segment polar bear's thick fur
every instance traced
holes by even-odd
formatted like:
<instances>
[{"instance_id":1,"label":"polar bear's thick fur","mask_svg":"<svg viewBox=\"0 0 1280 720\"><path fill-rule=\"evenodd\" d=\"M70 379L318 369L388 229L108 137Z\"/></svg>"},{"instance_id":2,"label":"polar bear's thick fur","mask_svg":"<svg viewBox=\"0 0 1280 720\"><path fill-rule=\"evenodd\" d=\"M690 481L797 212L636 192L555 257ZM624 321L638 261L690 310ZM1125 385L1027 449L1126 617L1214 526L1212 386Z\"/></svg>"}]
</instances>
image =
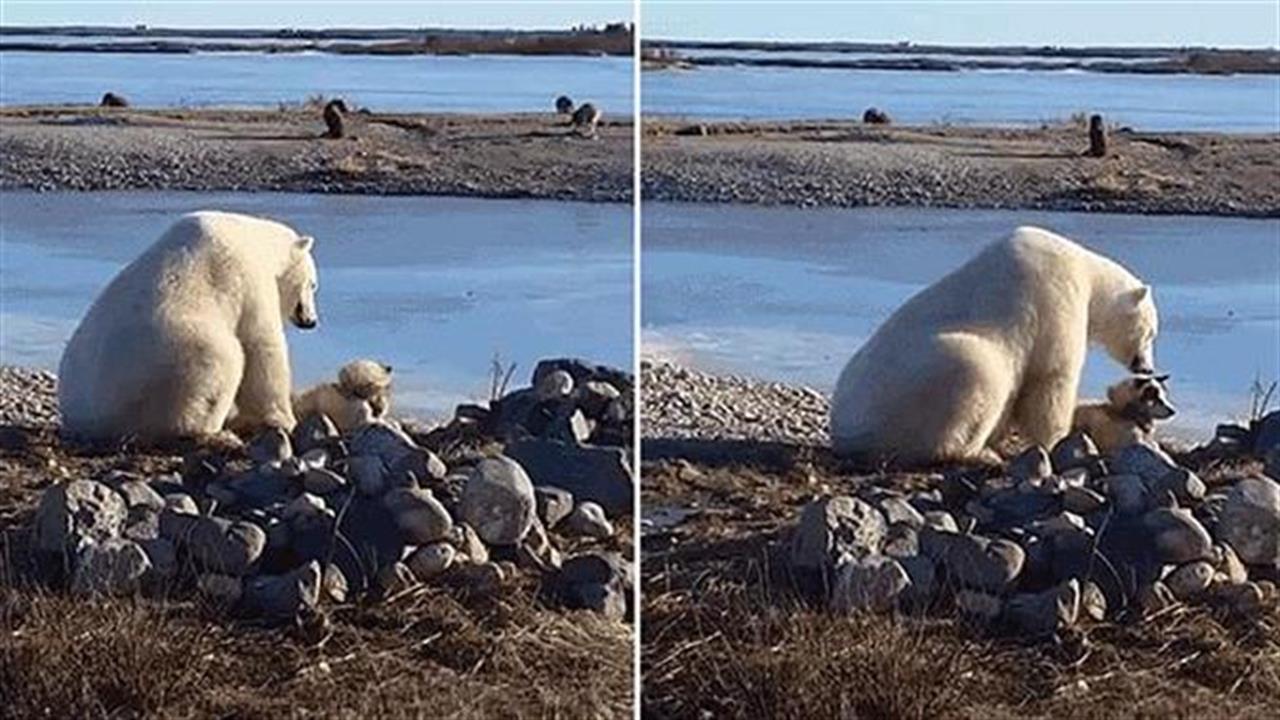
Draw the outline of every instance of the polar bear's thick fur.
<instances>
[{"instance_id":1,"label":"polar bear's thick fur","mask_svg":"<svg viewBox=\"0 0 1280 720\"><path fill-rule=\"evenodd\" d=\"M1023 441L1050 447L1069 431L1089 342L1100 343L1112 357L1136 373L1153 369L1153 343L1159 326L1150 288L1120 265L1046 230L1022 226L1006 239L993 243L964 265L912 297L878 328L847 364L837 383L831 409L831 433L835 452L867 459L889 459L911 464L953 460L999 461L993 446L1015 428Z\"/></svg>"},{"instance_id":2,"label":"polar bear's thick fur","mask_svg":"<svg viewBox=\"0 0 1280 720\"><path fill-rule=\"evenodd\" d=\"M294 412L300 420L311 414L322 414L330 418L338 429L345 433L366 423L385 417L390 408L392 368L372 360L363 359L349 362L340 369L337 382L322 383L307 390L294 399Z\"/></svg>"},{"instance_id":3,"label":"polar bear's thick fur","mask_svg":"<svg viewBox=\"0 0 1280 720\"><path fill-rule=\"evenodd\" d=\"M317 323L315 296L318 275L311 253L313 240L282 224L252 216L206 211L182 216L153 245L120 272L98 296L71 337L59 364L59 400L64 433L87 439L135 438L154 440L209 437L229 426L246 433L267 425L291 430L295 423L290 396L290 371L284 323L308 329Z\"/></svg>"},{"instance_id":4,"label":"polar bear's thick fur","mask_svg":"<svg viewBox=\"0 0 1280 720\"><path fill-rule=\"evenodd\" d=\"M1155 442L1155 421L1171 418L1177 412L1168 399L1165 383L1169 376L1134 375L1108 387L1106 401L1085 401L1078 404L1073 415L1072 429L1082 431L1089 435L1101 452L1108 454L1132 444Z\"/></svg>"}]
</instances>

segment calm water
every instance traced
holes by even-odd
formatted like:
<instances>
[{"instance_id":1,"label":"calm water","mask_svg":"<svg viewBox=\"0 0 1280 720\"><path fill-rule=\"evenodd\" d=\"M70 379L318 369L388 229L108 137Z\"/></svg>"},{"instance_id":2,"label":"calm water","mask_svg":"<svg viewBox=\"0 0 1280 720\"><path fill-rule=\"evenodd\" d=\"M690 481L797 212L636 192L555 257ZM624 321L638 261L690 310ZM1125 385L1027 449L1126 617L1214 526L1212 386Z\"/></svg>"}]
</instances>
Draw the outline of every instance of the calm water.
<instances>
[{"instance_id":1,"label":"calm water","mask_svg":"<svg viewBox=\"0 0 1280 720\"><path fill-rule=\"evenodd\" d=\"M296 383L307 384L331 378L341 364L357 357L374 357L395 366L395 403L416 415L435 416L451 412L455 403L487 398L487 372L493 355L518 363L516 381L526 382L536 360L549 356L576 355L627 368L632 359L630 207L600 204L423 197L405 198L287 194L217 194L168 192L39 194L4 192L0 194L3 221L0 248L0 363L56 368L64 344L93 298L117 271L158 237L178 214L198 209L226 209L275 217L317 238L315 254L320 271L320 324L314 331L287 330Z\"/></svg>"},{"instance_id":2,"label":"calm water","mask_svg":"<svg viewBox=\"0 0 1280 720\"><path fill-rule=\"evenodd\" d=\"M876 105L903 123L1006 124L1035 124L1066 119L1078 112L1102 112L1109 122L1146 130L1213 130L1235 132L1280 132L1280 76L1125 75L1070 71L882 71L734 66L704 67L687 71L652 71L644 73L642 93L645 113L728 119L839 118L860 117L865 108Z\"/></svg>"},{"instance_id":3,"label":"calm water","mask_svg":"<svg viewBox=\"0 0 1280 720\"><path fill-rule=\"evenodd\" d=\"M1165 428L1183 437L1202 438L1218 422L1247 413L1251 382L1280 380L1280 221L1038 212L895 209L793 209L646 203L644 216L643 321L642 347L647 355L671 357L704 368L801 383L829 391L846 361L882 320L912 294L972 257L982 246L1022 224L1037 224L1069 236L1119 261L1152 284L1161 316L1156 363L1172 375L1171 395L1180 412ZM1096 398L1126 371L1097 350L1089 356L1081 394Z\"/></svg>"},{"instance_id":4,"label":"calm water","mask_svg":"<svg viewBox=\"0 0 1280 720\"><path fill-rule=\"evenodd\" d=\"M426 56L379 57L311 52L276 54L247 53L141 54L2 52L0 56L0 105L55 103L96 103L107 90L122 94L137 106L209 106L274 107L281 102L297 102L316 94L344 97L376 111L424 111L485 112L550 111L559 93L596 104L608 117L631 116L632 60L618 57Z\"/></svg>"}]
</instances>

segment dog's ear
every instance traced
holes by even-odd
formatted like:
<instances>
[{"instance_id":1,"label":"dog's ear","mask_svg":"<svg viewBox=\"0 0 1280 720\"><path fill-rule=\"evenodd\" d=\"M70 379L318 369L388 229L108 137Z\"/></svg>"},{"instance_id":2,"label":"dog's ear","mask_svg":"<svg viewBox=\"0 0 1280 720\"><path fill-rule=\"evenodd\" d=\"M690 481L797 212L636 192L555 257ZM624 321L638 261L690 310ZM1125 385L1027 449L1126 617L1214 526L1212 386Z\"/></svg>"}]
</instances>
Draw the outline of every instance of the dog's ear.
<instances>
[{"instance_id":1,"label":"dog's ear","mask_svg":"<svg viewBox=\"0 0 1280 720\"><path fill-rule=\"evenodd\" d=\"M384 371L389 374L393 372L393 367L388 364L384 364L383 367Z\"/></svg>"},{"instance_id":2,"label":"dog's ear","mask_svg":"<svg viewBox=\"0 0 1280 720\"><path fill-rule=\"evenodd\" d=\"M1161 384L1165 384L1169 380L1170 376L1169 374L1162 374L1160 375L1156 375L1154 378L1155 381Z\"/></svg>"}]
</instances>

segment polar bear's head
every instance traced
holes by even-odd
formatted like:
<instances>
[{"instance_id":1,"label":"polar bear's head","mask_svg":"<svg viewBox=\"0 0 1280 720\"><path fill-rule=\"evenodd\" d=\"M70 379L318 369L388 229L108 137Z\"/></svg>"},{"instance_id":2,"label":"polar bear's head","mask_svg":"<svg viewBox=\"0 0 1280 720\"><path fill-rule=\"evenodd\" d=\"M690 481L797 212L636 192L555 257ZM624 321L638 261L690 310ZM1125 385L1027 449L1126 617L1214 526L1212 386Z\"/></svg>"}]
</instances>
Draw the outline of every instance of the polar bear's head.
<instances>
[{"instance_id":1,"label":"polar bear's head","mask_svg":"<svg viewBox=\"0 0 1280 720\"><path fill-rule=\"evenodd\" d=\"M1135 373L1150 374L1154 372L1154 341L1158 331L1158 317L1150 286L1143 285L1121 292L1112 305L1110 315L1104 325L1102 341L1109 355Z\"/></svg>"},{"instance_id":2,"label":"polar bear's head","mask_svg":"<svg viewBox=\"0 0 1280 720\"><path fill-rule=\"evenodd\" d=\"M290 249L289 262L285 272L278 278L278 288L283 319L300 328L307 329L314 328L319 320L315 297L318 284L318 274L311 251L315 239L308 236L299 236Z\"/></svg>"}]
</instances>

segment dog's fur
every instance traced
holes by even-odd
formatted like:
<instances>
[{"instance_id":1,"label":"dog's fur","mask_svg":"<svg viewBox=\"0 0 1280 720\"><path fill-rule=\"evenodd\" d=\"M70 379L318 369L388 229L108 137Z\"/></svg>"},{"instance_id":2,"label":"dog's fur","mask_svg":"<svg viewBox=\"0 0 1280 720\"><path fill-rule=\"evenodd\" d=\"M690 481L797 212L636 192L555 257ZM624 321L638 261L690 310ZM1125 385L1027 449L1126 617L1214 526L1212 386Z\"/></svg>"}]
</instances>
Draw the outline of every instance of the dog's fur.
<instances>
[{"instance_id":1,"label":"dog's fur","mask_svg":"<svg viewBox=\"0 0 1280 720\"><path fill-rule=\"evenodd\" d=\"M1156 376L1141 374L1129 377L1107 388L1107 401L1090 401L1079 404L1075 411L1072 425L1074 430L1082 430L1088 434L1102 452L1109 453L1134 443L1153 442L1155 421L1172 417L1177 411L1168 401L1166 385L1167 375Z\"/></svg>"},{"instance_id":2,"label":"dog's fur","mask_svg":"<svg viewBox=\"0 0 1280 720\"><path fill-rule=\"evenodd\" d=\"M294 409L297 417L302 418L311 414L320 413L329 417L341 432L346 432L368 422L385 417L390 409L391 395L392 367L370 360L363 359L350 362L340 369L337 382L323 383L307 390L294 400Z\"/></svg>"}]
</instances>

